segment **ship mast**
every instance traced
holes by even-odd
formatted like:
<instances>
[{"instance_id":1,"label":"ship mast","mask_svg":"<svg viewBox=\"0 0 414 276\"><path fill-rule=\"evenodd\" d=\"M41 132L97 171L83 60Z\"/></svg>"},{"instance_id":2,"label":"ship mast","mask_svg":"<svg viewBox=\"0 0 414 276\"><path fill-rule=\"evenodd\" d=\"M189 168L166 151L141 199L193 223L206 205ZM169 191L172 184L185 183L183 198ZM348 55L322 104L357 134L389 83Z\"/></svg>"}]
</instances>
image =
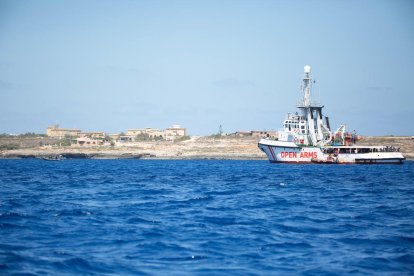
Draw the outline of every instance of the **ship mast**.
<instances>
[{"instance_id":1,"label":"ship mast","mask_svg":"<svg viewBox=\"0 0 414 276\"><path fill-rule=\"evenodd\" d=\"M307 64L304 68L304 72L305 74L303 78L303 84L304 82L303 89L304 94L303 97L303 105L309 107L310 105L311 81L311 77L310 73L311 71L311 67L308 65Z\"/></svg>"},{"instance_id":2,"label":"ship mast","mask_svg":"<svg viewBox=\"0 0 414 276\"><path fill-rule=\"evenodd\" d=\"M310 144L315 146L320 145L324 143L328 140L326 137L330 136L330 132L328 128L323 125L322 116L322 110L323 106L319 104L313 103L311 101L311 82L312 84L311 68L308 64L304 67L303 88L303 100L299 103L297 107L301 109L303 114L306 119L306 125L308 137Z\"/></svg>"}]
</instances>

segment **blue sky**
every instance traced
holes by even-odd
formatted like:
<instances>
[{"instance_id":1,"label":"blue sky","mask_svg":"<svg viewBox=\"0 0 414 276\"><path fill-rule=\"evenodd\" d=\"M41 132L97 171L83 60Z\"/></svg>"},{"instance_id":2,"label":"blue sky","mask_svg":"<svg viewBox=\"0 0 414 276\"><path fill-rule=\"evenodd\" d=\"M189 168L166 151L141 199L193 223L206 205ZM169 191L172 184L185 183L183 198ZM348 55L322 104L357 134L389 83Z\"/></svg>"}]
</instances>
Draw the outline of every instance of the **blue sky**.
<instances>
[{"instance_id":1,"label":"blue sky","mask_svg":"<svg viewBox=\"0 0 414 276\"><path fill-rule=\"evenodd\" d=\"M295 104L301 96L299 89L304 65L310 64L316 81L313 97L323 103L333 126L346 123L349 129L364 135L414 135L414 89L412 84L414 69L414 2L401 0L330 1L59 1L0 1L0 133L45 132L47 125L58 124L62 127L113 133L144 127L166 128L174 124L182 124L192 136L217 133L220 124L224 131L278 129L287 112L296 112Z\"/></svg>"}]
</instances>

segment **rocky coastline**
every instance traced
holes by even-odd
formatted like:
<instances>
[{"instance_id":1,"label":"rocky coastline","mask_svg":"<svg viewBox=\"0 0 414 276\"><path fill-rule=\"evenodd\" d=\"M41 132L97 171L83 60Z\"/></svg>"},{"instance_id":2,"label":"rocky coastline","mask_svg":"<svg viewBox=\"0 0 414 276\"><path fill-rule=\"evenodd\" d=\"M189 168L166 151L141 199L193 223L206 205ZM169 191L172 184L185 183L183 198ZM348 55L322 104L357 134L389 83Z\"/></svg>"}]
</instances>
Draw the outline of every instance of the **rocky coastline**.
<instances>
[{"instance_id":1,"label":"rocky coastline","mask_svg":"<svg viewBox=\"0 0 414 276\"><path fill-rule=\"evenodd\" d=\"M223 137L219 138L207 137L191 137L191 139L177 142L169 141L148 141L124 143L114 146L77 147L71 146L39 146L6 150L0 151L0 158L48 158L60 155L65 158L70 159L169 159L261 159L266 160L266 156L258 149L257 144L259 139L251 137L238 138L236 137Z\"/></svg>"},{"instance_id":2,"label":"rocky coastline","mask_svg":"<svg viewBox=\"0 0 414 276\"><path fill-rule=\"evenodd\" d=\"M178 142L166 141L148 141L128 143L123 143L122 145L110 146L83 147L63 146L38 146L39 143L30 143L26 147L24 142L20 142L21 147L17 149L6 149L0 150L0 158L50 158L60 155L64 158L69 159L196 159L261 160L267 160L266 156L257 146L259 139L254 137L209 137L192 137L188 140ZM404 156L408 159L414 159L414 138L407 136L365 136L362 141L357 144L362 145L391 145L400 149ZM0 141L4 144L6 141Z\"/></svg>"}]
</instances>

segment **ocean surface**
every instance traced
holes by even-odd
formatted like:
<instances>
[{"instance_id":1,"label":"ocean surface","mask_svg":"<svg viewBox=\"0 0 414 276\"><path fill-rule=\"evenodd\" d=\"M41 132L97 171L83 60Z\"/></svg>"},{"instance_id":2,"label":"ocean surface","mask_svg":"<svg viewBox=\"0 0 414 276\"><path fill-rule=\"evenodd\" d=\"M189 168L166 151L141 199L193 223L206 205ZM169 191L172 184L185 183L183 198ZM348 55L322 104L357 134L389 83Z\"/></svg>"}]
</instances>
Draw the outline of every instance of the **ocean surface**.
<instances>
[{"instance_id":1,"label":"ocean surface","mask_svg":"<svg viewBox=\"0 0 414 276\"><path fill-rule=\"evenodd\" d=\"M414 162L409 161L402 165L307 165L273 164L266 161L166 160L67 160L56 162L32 159L22 160L0 160L0 275L24 274L29 275L134 275L138 274L177 275L217 275L226 274L245 275L294 274L317 275L337 274L404 275L414 274Z\"/></svg>"}]
</instances>

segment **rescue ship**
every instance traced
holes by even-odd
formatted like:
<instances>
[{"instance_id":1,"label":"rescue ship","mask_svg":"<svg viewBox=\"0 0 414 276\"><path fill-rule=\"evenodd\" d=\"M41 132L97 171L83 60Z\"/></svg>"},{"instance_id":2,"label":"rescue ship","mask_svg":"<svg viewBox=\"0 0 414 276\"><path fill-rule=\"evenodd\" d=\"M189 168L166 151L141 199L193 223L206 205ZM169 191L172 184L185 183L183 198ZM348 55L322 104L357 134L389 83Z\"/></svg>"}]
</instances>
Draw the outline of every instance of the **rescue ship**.
<instances>
[{"instance_id":1,"label":"rescue ship","mask_svg":"<svg viewBox=\"0 0 414 276\"><path fill-rule=\"evenodd\" d=\"M270 162L297 163L343 164L369 164L384 163L401 164L405 159L397 148L386 146L357 146L356 143L360 138L355 133L346 133L346 125L342 125L334 132L331 131L328 117L324 116L322 112L323 105L311 101L311 88L312 84L311 67L307 65L304 68L304 73L302 90L303 98L295 106L300 110L294 114L288 113L283 123L283 129L278 132L278 139L274 140L266 138L260 140L258 146L267 156Z\"/></svg>"}]
</instances>

